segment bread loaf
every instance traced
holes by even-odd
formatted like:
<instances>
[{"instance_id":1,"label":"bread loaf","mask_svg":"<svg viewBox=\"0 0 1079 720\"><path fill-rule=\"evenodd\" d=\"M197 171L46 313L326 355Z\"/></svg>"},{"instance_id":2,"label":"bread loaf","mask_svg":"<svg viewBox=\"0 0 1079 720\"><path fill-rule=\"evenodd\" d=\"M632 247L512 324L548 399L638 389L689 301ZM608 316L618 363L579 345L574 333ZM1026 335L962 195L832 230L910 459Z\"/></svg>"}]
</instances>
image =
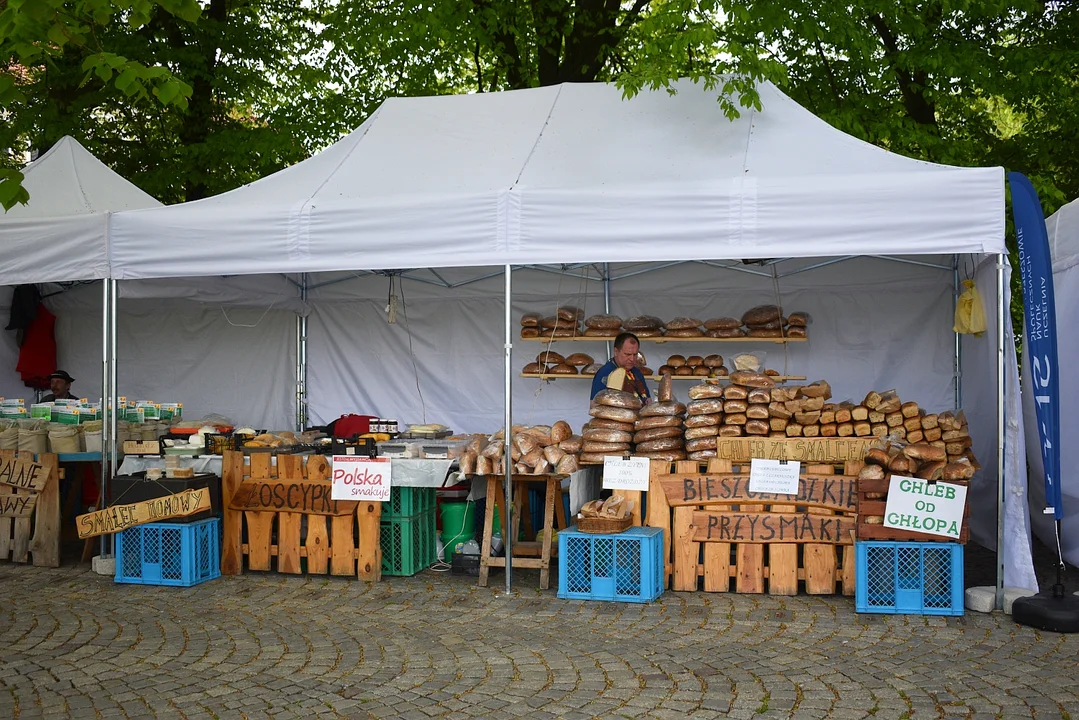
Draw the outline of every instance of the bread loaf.
<instances>
[{"instance_id":1,"label":"bread loaf","mask_svg":"<svg viewBox=\"0 0 1079 720\"><path fill-rule=\"evenodd\" d=\"M603 314L597 314L587 318L584 323L586 328L603 330L604 332L614 335L622 326L622 320L619 316Z\"/></svg>"},{"instance_id":2,"label":"bread loaf","mask_svg":"<svg viewBox=\"0 0 1079 720\"><path fill-rule=\"evenodd\" d=\"M704 398L691 401L686 408L687 415L696 415L715 414L723 411L723 401L717 398Z\"/></svg>"},{"instance_id":3,"label":"bread loaf","mask_svg":"<svg viewBox=\"0 0 1079 720\"><path fill-rule=\"evenodd\" d=\"M602 364L595 363L593 364L581 369L581 375L595 375L602 368Z\"/></svg>"},{"instance_id":4,"label":"bread loaf","mask_svg":"<svg viewBox=\"0 0 1079 720\"><path fill-rule=\"evenodd\" d=\"M729 373L728 369L724 366L720 366L712 369L714 377L728 377Z\"/></svg>"},{"instance_id":5,"label":"bread loaf","mask_svg":"<svg viewBox=\"0 0 1079 720\"><path fill-rule=\"evenodd\" d=\"M723 421L725 425L744 425L748 419L744 413L737 413L733 414L724 414L724 419Z\"/></svg>"},{"instance_id":6,"label":"bread loaf","mask_svg":"<svg viewBox=\"0 0 1079 720\"><path fill-rule=\"evenodd\" d=\"M666 437L637 444L637 451L642 452L651 452L675 450L682 449L683 441L681 437Z\"/></svg>"},{"instance_id":7,"label":"bread loaf","mask_svg":"<svg viewBox=\"0 0 1079 720\"><path fill-rule=\"evenodd\" d=\"M712 370L702 365L692 367L692 374L695 376L704 377L708 377L712 375Z\"/></svg>"},{"instance_id":8,"label":"bread loaf","mask_svg":"<svg viewBox=\"0 0 1079 720\"><path fill-rule=\"evenodd\" d=\"M693 376L693 369L688 366L682 366L674 368L674 375L681 376Z\"/></svg>"},{"instance_id":9,"label":"bread loaf","mask_svg":"<svg viewBox=\"0 0 1079 720\"><path fill-rule=\"evenodd\" d=\"M635 422L624 422L612 420L604 418L594 418L584 425L583 429L594 428L603 428L633 432L635 428Z\"/></svg>"},{"instance_id":10,"label":"bread loaf","mask_svg":"<svg viewBox=\"0 0 1079 720\"><path fill-rule=\"evenodd\" d=\"M567 327L569 323L561 320L556 316L549 316L547 317L543 317L539 322L539 327L546 329L553 329L557 327Z\"/></svg>"},{"instance_id":11,"label":"bread loaf","mask_svg":"<svg viewBox=\"0 0 1079 720\"><path fill-rule=\"evenodd\" d=\"M781 318L777 318L777 319L765 322L754 324L749 326L750 330L765 329L781 329L785 324Z\"/></svg>"},{"instance_id":12,"label":"bread loaf","mask_svg":"<svg viewBox=\"0 0 1079 720\"><path fill-rule=\"evenodd\" d=\"M912 474L917 471L918 465L917 461L904 455L898 455L889 461L888 470L892 473L903 475Z\"/></svg>"},{"instance_id":13,"label":"bread loaf","mask_svg":"<svg viewBox=\"0 0 1079 720\"><path fill-rule=\"evenodd\" d=\"M664 333L665 336L679 338L689 338L702 337L704 336L704 332L698 328L686 328L688 329L666 330Z\"/></svg>"},{"instance_id":14,"label":"bread loaf","mask_svg":"<svg viewBox=\"0 0 1079 720\"><path fill-rule=\"evenodd\" d=\"M547 374L560 375L578 375L578 368L565 363L560 363L547 369Z\"/></svg>"},{"instance_id":15,"label":"bread loaf","mask_svg":"<svg viewBox=\"0 0 1079 720\"><path fill-rule=\"evenodd\" d=\"M748 400L748 389L744 387L736 385L729 385L724 390L723 397L728 400Z\"/></svg>"},{"instance_id":16,"label":"bread loaf","mask_svg":"<svg viewBox=\"0 0 1079 720\"><path fill-rule=\"evenodd\" d=\"M771 321L780 319L781 315L781 311L779 307L775 305L761 305L750 309L743 314L741 319L742 323L748 326L757 325Z\"/></svg>"},{"instance_id":17,"label":"bread loaf","mask_svg":"<svg viewBox=\"0 0 1079 720\"><path fill-rule=\"evenodd\" d=\"M704 357L697 355L688 356L686 360L686 364L692 367L698 367L704 365Z\"/></svg>"},{"instance_id":18,"label":"bread loaf","mask_svg":"<svg viewBox=\"0 0 1079 720\"><path fill-rule=\"evenodd\" d=\"M717 437L704 437L702 438L697 438L686 441L685 448L687 452L695 452L705 450L715 450L717 447Z\"/></svg>"},{"instance_id":19,"label":"bread loaf","mask_svg":"<svg viewBox=\"0 0 1079 720\"><path fill-rule=\"evenodd\" d=\"M944 448L936 447L932 445L924 443L916 443L906 446L903 450L903 454L910 458L925 462L930 462L945 461L947 458L947 454Z\"/></svg>"},{"instance_id":20,"label":"bread loaf","mask_svg":"<svg viewBox=\"0 0 1079 720\"><path fill-rule=\"evenodd\" d=\"M917 471L916 477L925 480L941 480L943 476L943 472L947 464L941 461L929 462L921 466Z\"/></svg>"},{"instance_id":21,"label":"bread loaf","mask_svg":"<svg viewBox=\"0 0 1079 720\"><path fill-rule=\"evenodd\" d=\"M537 313L527 313L521 316L520 323L522 327L538 327L541 319L541 316Z\"/></svg>"},{"instance_id":22,"label":"bread loaf","mask_svg":"<svg viewBox=\"0 0 1079 720\"><path fill-rule=\"evenodd\" d=\"M784 418L774 417L769 418L769 426L772 431L785 431L786 426L789 424L789 420Z\"/></svg>"},{"instance_id":23,"label":"bread loaf","mask_svg":"<svg viewBox=\"0 0 1079 720\"><path fill-rule=\"evenodd\" d=\"M702 325L702 323L699 319L686 317L677 317L666 323L665 328L670 331L671 330L695 329Z\"/></svg>"},{"instance_id":24,"label":"bread loaf","mask_svg":"<svg viewBox=\"0 0 1079 720\"><path fill-rule=\"evenodd\" d=\"M972 478L975 472L975 468L967 458L963 457L953 462L947 464L942 471L942 479L946 481L955 481L968 480Z\"/></svg>"},{"instance_id":25,"label":"bread loaf","mask_svg":"<svg viewBox=\"0 0 1079 720\"><path fill-rule=\"evenodd\" d=\"M797 327L793 326L787 328L785 332L787 338L807 338L807 329L804 327Z\"/></svg>"},{"instance_id":26,"label":"bread loaf","mask_svg":"<svg viewBox=\"0 0 1079 720\"><path fill-rule=\"evenodd\" d=\"M658 330L663 327L663 322L659 318L652 316L635 316L624 321L622 325L625 330L636 333L640 331L653 330Z\"/></svg>"},{"instance_id":27,"label":"bread loaf","mask_svg":"<svg viewBox=\"0 0 1079 720\"><path fill-rule=\"evenodd\" d=\"M705 332L705 336L713 338L726 338L743 337L746 335L746 331L738 326L730 328L722 328L710 329Z\"/></svg>"},{"instance_id":28,"label":"bread loaf","mask_svg":"<svg viewBox=\"0 0 1079 720\"><path fill-rule=\"evenodd\" d=\"M585 440L582 447L582 454L593 453L621 454L629 451L630 447L630 443L609 443Z\"/></svg>"},{"instance_id":29,"label":"bread loaf","mask_svg":"<svg viewBox=\"0 0 1079 720\"><path fill-rule=\"evenodd\" d=\"M781 329L767 329L756 327L751 329L747 332L749 337L775 338L780 337L784 337L784 331Z\"/></svg>"},{"instance_id":30,"label":"bread loaf","mask_svg":"<svg viewBox=\"0 0 1079 720\"><path fill-rule=\"evenodd\" d=\"M565 358L559 353L549 349L546 349L537 356L536 361L537 363L547 365L555 365L565 362Z\"/></svg>"},{"instance_id":31,"label":"bread loaf","mask_svg":"<svg viewBox=\"0 0 1079 720\"><path fill-rule=\"evenodd\" d=\"M725 400L723 404L723 413L746 413L748 406L748 402L744 400Z\"/></svg>"},{"instance_id":32,"label":"bread loaf","mask_svg":"<svg viewBox=\"0 0 1079 720\"><path fill-rule=\"evenodd\" d=\"M719 437L739 437L743 435L743 426L739 425L725 425L720 427Z\"/></svg>"},{"instance_id":33,"label":"bread loaf","mask_svg":"<svg viewBox=\"0 0 1079 720\"><path fill-rule=\"evenodd\" d=\"M651 428L666 427L668 428L673 427L678 428L682 427L683 423L682 419L678 416L664 416L654 416L642 417L637 420L635 424L635 430L639 431Z\"/></svg>"},{"instance_id":34,"label":"bread loaf","mask_svg":"<svg viewBox=\"0 0 1079 720\"><path fill-rule=\"evenodd\" d=\"M552 427L550 435L551 437L552 443L560 443L573 435L571 426L565 420L558 420Z\"/></svg>"},{"instance_id":35,"label":"bread loaf","mask_svg":"<svg viewBox=\"0 0 1079 720\"><path fill-rule=\"evenodd\" d=\"M662 376L659 383L656 395L656 400L663 402L667 402L673 399L672 381L671 376L668 374Z\"/></svg>"},{"instance_id":36,"label":"bread loaf","mask_svg":"<svg viewBox=\"0 0 1079 720\"><path fill-rule=\"evenodd\" d=\"M680 415L685 413L687 409L685 405L676 401L661 401L645 405L639 412L640 417L647 417L665 415L669 416L674 415Z\"/></svg>"},{"instance_id":37,"label":"bread loaf","mask_svg":"<svg viewBox=\"0 0 1079 720\"><path fill-rule=\"evenodd\" d=\"M633 435L633 442L639 445L642 443L663 438L674 437L680 437L682 434L682 428L678 427L653 427L655 428L644 429L637 432Z\"/></svg>"},{"instance_id":38,"label":"bread loaf","mask_svg":"<svg viewBox=\"0 0 1079 720\"><path fill-rule=\"evenodd\" d=\"M555 466L555 472L558 474L571 474L578 471L578 462L576 454L565 454Z\"/></svg>"},{"instance_id":39,"label":"bread loaf","mask_svg":"<svg viewBox=\"0 0 1079 720\"><path fill-rule=\"evenodd\" d=\"M758 419L748 419L745 425L745 430L748 435L767 435L770 429L768 422Z\"/></svg>"},{"instance_id":40,"label":"bread loaf","mask_svg":"<svg viewBox=\"0 0 1079 720\"><path fill-rule=\"evenodd\" d=\"M573 353L564 360L565 364L577 367L585 367L594 364L595 360L590 355L583 353Z\"/></svg>"},{"instance_id":41,"label":"bread loaf","mask_svg":"<svg viewBox=\"0 0 1079 720\"><path fill-rule=\"evenodd\" d=\"M717 354L713 354L704 358L703 363L705 367L712 368L716 368L723 365L723 357Z\"/></svg>"},{"instance_id":42,"label":"bread loaf","mask_svg":"<svg viewBox=\"0 0 1079 720\"><path fill-rule=\"evenodd\" d=\"M663 364L665 365L661 365L657 371L657 375L663 376L666 375L673 375L675 369L669 365Z\"/></svg>"},{"instance_id":43,"label":"bread loaf","mask_svg":"<svg viewBox=\"0 0 1079 720\"><path fill-rule=\"evenodd\" d=\"M745 412L748 420L767 420L770 416L768 406L760 404L749 404Z\"/></svg>"},{"instance_id":44,"label":"bread loaf","mask_svg":"<svg viewBox=\"0 0 1079 720\"><path fill-rule=\"evenodd\" d=\"M871 464L865 464L859 472L858 477L859 480L883 480L885 477L885 468L879 465Z\"/></svg>"},{"instance_id":45,"label":"bread loaf","mask_svg":"<svg viewBox=\"0 0 1079 720\"><path fill-rule=\"evenodd\" d=\"M544 372L545 368L541 364L533 362L526 365L522 370L523 373L528 374L540 374Z\"/></svg>"},{"instance_id":46,"label":"bread loaf","mask_svg":"<svg viewBox=\"0 0 1079 720\"><path fill-rule=\"evenodd\" d=\"M700 461L709 459L717 456L716 450L706 449L708 450L700 450L692 452L688 454L688 459Z\"/></svg>"},{"instance_id":47,"label":"bread loaf","mask_svg":"<svg viewBox=\"0 0 1079 720\"><path fill-rule=\"evenodd\" d=\"M592 403L606 406L631 409L636 410L642 408L642 400L634 394L618 390L603 389L592 399Z\"/></svg>"},{"instance_id":48,"label":"bread loaf","mask_svg":"<svg viewBox=\"0 0 1079 720\"><path fill-rule=\"evenodd\" d=\"M652 328L648 329L637 330L633 332L637 337L642 338L658 337L662 336L664 331L660 328Z\"/></svg>"},{"instance_id":49,"label":"bread loaf","mask_svg":"<svg viewBox=\"0 0 1079 720\"><path fill-rule=\"evenodd\" d=\"M768 405L771 401L771 395L769 390L762 388L752 388L748 390L747 397L747 401L752 404L761 404Z\"/></svg>"},{"instance_id":50,"label":"bread loaf","mask_svg":"<svg viewBox=\"0 0 1079 720\"><path fill-rule=\"evenodd\" d=\"M730 374L730 381L735 384L750 387L770 388L775 386L775 381L771 378L764 374L745 370L737 370Z\"/></svg>"},{"instance_id":51,"label":"bread loaf","mask_svg":"<svg viewBox=\"0 0 1079 720\"><path fill-rule=\"evenodd\" d=\"M676 449L674 450L647 452L640 452L639 450L635 453L636 455L658 460L670 462L686 459L687 455L683 449Z\"/></svg>"},{"instance_id":52,"label":"bread loaf","mask_svg":"<svg viewBox=\"0 0 1079 720\"><path fill-rule=\"evenodd\" d=\"M719 425L708 425L710 426L689 427L684 430L684 437L689 440L706 437L713 437L719 435Z\"/></svg>"},{"instance_id":53,"label":"bread loaf","mask_svg":"<svg viewBox=\"0 0 1079 720\"><path fill-rule=\"evenodd\" d=\"M625 423L633 423L637 418L637 412L633 409L594 404L589 408L589 413L592 417L596 418L612 420Z\"/></svg>"},{"instance_id":54,"label":"bread loaf","mask_svg":"<svg viewBox=\"0 0 1079 720\"><path fill-rule=\"evenodd\" d=\"M595 328L589 327L584 330L583 336L587 337L614 338L618 333L617 329L611 329L611 330L600 328Z\"/></svg>"},{"instance_id":55,"label":"bread loaf","mask_svg":"<svg viewBox=\"0 0 1079 720\"><path fill-rule=\"evenodd\" d=\"M877 465L883 467L887 467L890 461L890 458L887 452L881 448L870 448L866 453L864 459L865 463Z\"/></svg>"},{"instance_id":56,"label":"bread loaf","mask_svg":"<svg viewBox=\"0 0 1079 720\"><path fill-rule=\"evenodd\" d=\"M688 394L691 400L695 400L705 398L719 398L724 396L724 388L718 385L714 385L709 383L701 383L690 388Z\"/></svg>"},{"instance_id":57,"label":"bread loaf","mask_svg":"<svg viewBox=\"0 0 1079 720\"><path fill-rule=\"evenodd\" d=\"M733 317L720 317L705 321L704 327L709 330L718 330L722 329L726 330L733 329L739 329L743 322Z\"/></svg>"},{"instance_id":58,"label":"bread loaf","mask_svg":"<svg viewBox=\"0 0 1079 720\"><path fill-rule=\"evenodd\" d=\"M624 431L605 428L588 428L581 433L586 446L593 441L607 443L630 443L633 439L633 433Z\"/></svg>"},{"instance_id":59,"label":"bread loaf","mask_svg":"<svg viewBox=\"0 0 1079 720\"><path fill-rule=\"evenodd\" d=\"M722 422L722 414L705 414L703 415L693 415L686 418L684 425L687 428L711 426L719 426Z\"/></svg>"},{"instance_id":60,"label":"bread loaf","mask_svg":"<svg viewBox=\"0 0 1079 720\"><path fill-rule=\"evenodd\" d=\"M521 332L521 339L531 339L538 338L540 332L538 327L522 327Z\"/></svg>"},{"instance_id":61,"label":"bread loaf","mask_svg":"<svg viewBox=\"0 0 1079 720\"><path fill-rule=\"evenodd\" d=\"M558 447L569 454L578 454L581 450L583 439L577 435L573 435L559 443Z\"/></svg>"},{"instance_id":62,"label":"bread loaf","mask_svg":"<svg viewBox=\"0 0 1079 720\"><path fill-rule=\"evenodd\" d=\"M685 356L675 354L677 355L671 355L667 360L666 364L673 368L678 368L687 365Z\"/></svg>"},{"instance_id":63,"label":"bread loaf","mask_svg":"<svg viewBox=\"0 0 1079 720\"><path fill-rule=\"evenodd\" d=\"M791 327L800 327L804 328L808 323L808 316L805 312L798 311L790 313L787 319L788 323Z\"/></svg>"},{"instance_id":64,"label":"bread loaf","mask_svg":"<svg viewBox=\"0 0 1079 720\"><path fill-rule=\"evenodd\" d=\"M831 391L830 384L822 379L801 388L801 393L807 397L827 399L831 397Z\"/></svg>"},{"instance_id":65,"label":"bread loaf","mask_svg":"<svg viewBox=\"0 0 1079 720\"><path fill-rule=\"evenodd\" d=\"M476 454L471 451L467 451L459 457L459 469L461 474L465 476L469 476L475 473L476 459Z\"/></svg>"},{"instance_id":66,"label":"bread loaf","mask_svg":"<svg viewBox=\"0 0 1079 720\"><path fill-rule=\"evenodd\" d=\"M541 332L540 337L546 339L552 339L576 337L579 333L576 327L567 327L563 326L556 329L544 330Z\"/></svg>"},{"instance_id":67,"label":"bread loaf","mask_svg":"<svg viewBox=\"0 0 1079 720\"><path fill-rule=\"evenodd\" d=\"M584 317L584 311L579 308L571 306L562 306L557 309L556 315L561 321L570 322L576 324Z\"/></svg>"}]
</instances>

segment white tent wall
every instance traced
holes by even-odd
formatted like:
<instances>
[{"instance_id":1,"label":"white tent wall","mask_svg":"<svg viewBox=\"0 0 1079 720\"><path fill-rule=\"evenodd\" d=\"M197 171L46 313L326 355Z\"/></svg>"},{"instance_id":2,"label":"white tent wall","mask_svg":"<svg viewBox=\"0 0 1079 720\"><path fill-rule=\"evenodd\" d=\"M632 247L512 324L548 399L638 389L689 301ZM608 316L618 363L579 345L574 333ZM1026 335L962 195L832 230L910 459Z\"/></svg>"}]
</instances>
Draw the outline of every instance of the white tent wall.
<instances>
[{"instance_id":1,"label":"white tent wall","mask_svg":"<svg viewBox=\"0 0 1079 720\"><path fill-rule=\"evenodd\" d=\"M267 308L229 308L184 300L120 298L117 316L118 393L131 399L151 399L161 402L183 402L185 419L196 419L210 413L224 414L235 421L277 429L293 429L295 421L296 314L292 311ZM48 300L57 317L58 364L78 380L72 388L78 395L98 399L101 393L102 358L101 290L98 284L76 288Z\"/></svg>"},{"instance_id":2,"label":"white tent wall","mask_svg":"<svg viewBox=\"0 0 1079 720\"><path fill-rule=\"evenodd\" d=\"M414 379L418 373L428 421L444 422L461 431L490 432L502 425L504 304L502 275L451 290L402 280L417 372L412 369L404 311L399 310L397 325L386 323L387 278L370 276L315 290L310 294L308 399L313 422L330 421L344 412L362 411L416 423L423 414ZM870 258L857 258L793 275L778 281L779 298L786 309L806 310L813 319L808 343L641 343L650 367L657 369L670 354L732 354L745 351L764 353L767 366L786 374L830 380L836 398L859 400L870 389L897 388L901 395L935 411L954 407L952 324L953 275L951 271ZM611 311L619 315L650 314L662 317L739 315L754 305L777 301L773 279L692 263L654 270L611 282ZM564 275L522 269L514 271L514 322L528 310L551 315L559 304L581 305L588 314L604 312L602 281L569 272ZM564 417L578 428L587 418L588 381L567 379L546 383L536 379L514 378L514 421L537 424ZM544 343L515 340L512 354L515 375L544 348ZM553 345L559 353L587 352L598 361L606 360L604 342L563 342ZM779 273L816 263L808 260L780 263ZM643 266L611 266L614 277ZM684 397L691 383L678 380L674 389ZM951 257L931 259L951 266Z\"/></svg>"},{"instance_id":3,"label":"white tent wall","mask_svg":"<svg viewBox=\"0 0 1079 720\"><path fill-rule=\"evenodd\" d=\"M1064 558L1072 565L1079 566L1079 449L1079 416L1074 409L1079 394L1079 381L1076 374L1066 369L1070 360L1079 356L1079 270L1079 201L1073 201L1049 218L1047 224L1053 268L1059 367L1060 431L1060 459L1063 514L1060 541ZM1034 531L1042 542L1055 550L1057 543L1053 517L1042 513L1045 506L1044 472L1041 456L1027 354L1024 346L1023 410L1030 478L1030 508Z\"/></svg>"},{"instance_id":4,"label":"white tent wall","mask_svg":"<svg viewBox=\"0 0 1079 720\"><path fill-rule=\"evenodd\" d=\"M975 476L969 492L971 538L986 548L997 550L998 470L997 466L998 426L996 274L997 258L989 255L973 267L973 276L986 312L987 330L981 337L962 335L962 408L967 416L975 455L983 466ZM1014 338L1009 314L1005 321L1005 380L1004 503L1003 546L998 556L1004 565L1004 582L1006 586L1038 590L1031 556L1030 525L1026 494L1027 479L1019 381ZM1005 265L1004 306L1010 307L1010 284L1011 268Z\"/></svg>"}]
</instances>

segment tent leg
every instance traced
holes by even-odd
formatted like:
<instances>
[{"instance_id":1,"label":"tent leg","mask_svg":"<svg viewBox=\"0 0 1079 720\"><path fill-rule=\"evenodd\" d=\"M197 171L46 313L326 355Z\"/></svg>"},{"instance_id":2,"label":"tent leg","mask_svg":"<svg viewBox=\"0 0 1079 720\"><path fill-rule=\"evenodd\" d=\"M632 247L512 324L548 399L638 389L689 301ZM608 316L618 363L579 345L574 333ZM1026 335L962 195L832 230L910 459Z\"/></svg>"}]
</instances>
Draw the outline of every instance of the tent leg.
<instances>
[{"instance_id":1,"label":"tent leg","mask_svg":"<svg viewBox=\"0 0 1079 720\"><path fill-rule=\"evenodd\" d=\"M998 436L997 449L997 546L996 559L997 570L995 604L996 610L1002 611L1004 607L1004 511L1006 482L1005 475L1006 409L1005 400L1005 354L1006 322L1010 321L1010 314L1005 306L1005 255L999 254L997 261L996 289L997 297L997 427Z\"/></svg>"},{"instance_id":2,"label":"tent leg","mask_svg":"<svg viewBox=\"0 0 1079 720\"><path fill-rule=\"evenodd\" d=\"M99 486L99 497L97 501L97 510L105 507L107 501L106 486L109 480L110 468L108 449L111 445L112 435L110 431L111 406L109 402L110 394L110 326L112 295L112 280L107 278L102 280L102 400L101 406L102 430L101 446L102 458L100 465L101 476ZM104 557L107 553L107 535L102 535L100 539L100 555Z\"/></svg>"},{"instance_id":3,"label":"tent leg","mask_svg":"<svg viewBox=\"0 0 1079 720\"><path fill-rule=\"evenodd\" d=\"M511 417L512 403L512 369L511 365L512 341L512 286L511 279L512 265L506 264L505 269L505 334L504 355L505 359L504 446L504 455L503 459L504 471L505 516L501 518L503 530L503 538L505 557L505 590L508 595L512 589L512 545L514 541L512 530L514 526L511 517L514 507L512 493L512 474L513 470ZM488 498L488 502L493 502L494 498Z\"/></svg>"},{"instance_id":4,"label":"tent leg","mask_svg":"<svg viewBox=\"0 0 1079 720\"><path fill-rule=\"evenodd\" d=\"M962 406L963 395L962 390L962 345L960 333L954 332L954 370L955 376L954 399L954 409L959 410ZM960 288L959 255L955 254L953 258L953 316L961 292Z\"/></svg>"},{"instance_id":5,"label":"tent leg","mask_svg":"<svg viewBox=\"0 0 1079 720\"><path fill-rule=\"evenodd\" d=\"M308 414L306 385L307 365L307 318L303 311L297 315L296 396L296 432L302 432L307 428L309 419ZM306 272L301 275L300 295L305 311L308 291L308 276Z\"/></svg>"},{"instance_id":6,"label":"tent leg","mask_svg":"<svg viewBox=\"0 0 1079 720\"><path fill-rule=\"evenodd\" d=\"M610 314L610 272L609 263L603 263L603 279L604 301L604 310L605 314ZM607 358L612 357L612 351L611 342L607 340L606 344Z\"/></svg>"}]
</instances>

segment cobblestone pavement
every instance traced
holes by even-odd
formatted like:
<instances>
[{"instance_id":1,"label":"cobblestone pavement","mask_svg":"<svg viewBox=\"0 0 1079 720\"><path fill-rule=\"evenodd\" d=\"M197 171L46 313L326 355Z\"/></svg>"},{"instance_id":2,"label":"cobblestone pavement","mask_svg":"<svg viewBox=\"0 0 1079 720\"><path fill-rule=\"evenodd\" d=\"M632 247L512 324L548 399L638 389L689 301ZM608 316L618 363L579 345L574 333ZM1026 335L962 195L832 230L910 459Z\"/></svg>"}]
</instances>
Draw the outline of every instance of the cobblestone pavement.
<instances>
[{"instance_id":1,"label":"cobblestone pavement","mask_svg":"<svg viewBox=\"0 0 1079 720\"><path fill-rule=\"evenodd\" d=\"M535 574L516 573L518 591L508 597L501 591L502 575L493 577L495 588L479 589L471 579L427 571L413 578L392 578L373 584L344 579L255 574L225 578L187 589L115 584L80 565L52 570L0 564L0 718L74 717L189 718L427 718L431 717L626 718L1079 718L1079 636L1061 636L1018 626L1000 614L947 618L856 615L851 598L668 593L652 605L564 601L552 591L536 591Z\"/></svg>"}]
</instances>

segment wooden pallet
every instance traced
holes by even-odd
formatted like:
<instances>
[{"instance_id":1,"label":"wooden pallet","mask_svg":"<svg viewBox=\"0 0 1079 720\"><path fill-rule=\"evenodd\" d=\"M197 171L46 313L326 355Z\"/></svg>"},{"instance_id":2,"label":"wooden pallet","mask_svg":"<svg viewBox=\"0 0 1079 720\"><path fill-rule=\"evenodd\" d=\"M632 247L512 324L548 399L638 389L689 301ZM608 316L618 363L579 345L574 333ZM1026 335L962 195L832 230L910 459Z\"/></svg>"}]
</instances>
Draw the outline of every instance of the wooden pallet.
<instances>
[{"instance_id":1,"label":"wooden pallet","mask_svg":"<svg viewBox=\"0 0 1079 720\"><path fill-rule=\"evenodd\" d=\"M969 522L970 509L969 492L964 510L964 518L959 538L925 533L897 528L886 527L879 523L868 523L868 517L884 517L887 503L887 495L890 485L891 475L881 480L858 480L857 540L879 540L913 542L957 542L963 544L968 542L970 533ZM884 493L884 498L869 499L866 494L879 494ZM948 481L957 485L969 486L969 481Z\"/></svg>"},{"instance_id":2,"label":"wooden pallet","mask_svg":"<svg viewBox=\"0 0 1079 720\"><path fill-rule=\"evenodd\" d=\"M749 465L736 466L730 460L712 459L705 464L694 461L667 462L652 461L646 525L664 528L664 557L672 591L697 591L702 585L705 592L730 592L732 578L735 592L796 595L801 584L807 594L854 594L854 533L856 525L856 476L861 463L804 465L797 497L748 493Z\"/></svg>"},{"instance_id":3,"label":"wooden pallet","mask_svg":"<svg viewBox=\"0 0 1079 720\"><path fill-rule=\"evenodd\" d=\"M222 574L241 574L247 558L247 569L295 574L304 572L301 560L306 561L306 574L354 576L360 579L376 581L381 578L380 520L382 503L373 502L335 501L330 499L330 464L324 456L277 455L275 466L269 453L259 453L245 457L244 452L226 451L223 456L222 491L224 504L223 521ZM306 533L302 529L306 517ZM247 542L243 542L245 527Z\"/></svg>"},{"instance_id":4,"label":"wooden pallet","mask_svg":"<svg viewBox=\"0 0 1079 720\"><path fill-rule=\"evenodd\" d=\"M0 506L5 508L5 515L0 517L0 560L27 563L32 558L32 565L44 567L59 567L61 528L59 474L58 458L56 454L35 454L10 450L0 450ZM26 487L24 481L29 474L33 475L36 490ZM28 498L23 502L14 502L14 498Z\"/></svg>"}]
</instances>

